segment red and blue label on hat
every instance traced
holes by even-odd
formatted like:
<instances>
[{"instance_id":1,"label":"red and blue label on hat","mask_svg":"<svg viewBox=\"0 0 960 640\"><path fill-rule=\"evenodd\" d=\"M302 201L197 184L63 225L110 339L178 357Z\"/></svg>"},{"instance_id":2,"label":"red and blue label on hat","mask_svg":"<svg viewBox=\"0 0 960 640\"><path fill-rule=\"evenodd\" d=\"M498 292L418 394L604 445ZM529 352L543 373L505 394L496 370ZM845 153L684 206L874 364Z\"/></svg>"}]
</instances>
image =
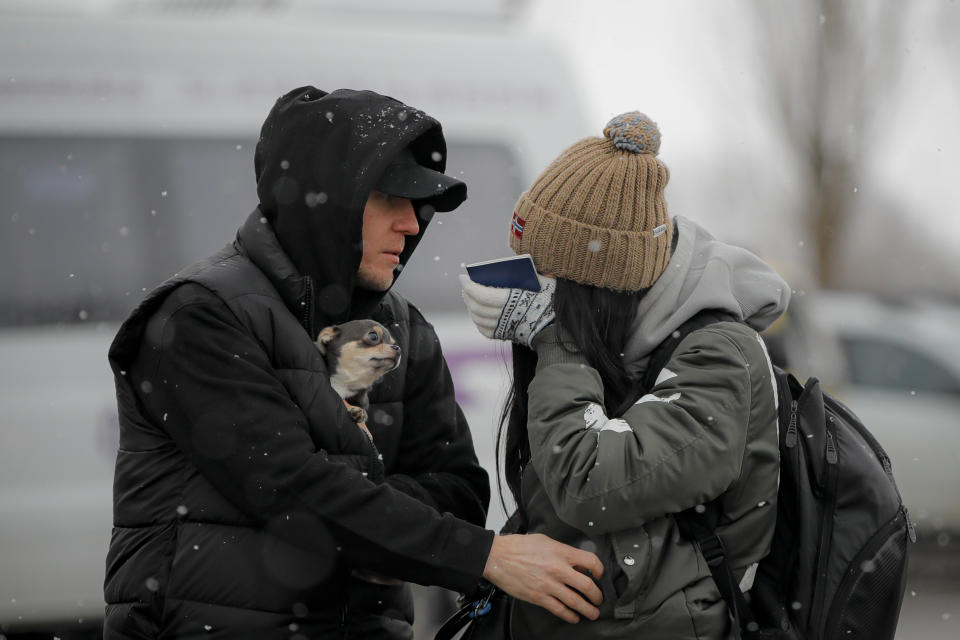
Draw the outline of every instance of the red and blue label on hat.
<instances>
[{"instance_id":1,"label":"red and blue label on hat","mask_svg":"<svg viewBox=\"0 0 960 640\"><path fill-rule=\"evenodd\" d=\"M523 232L525 225L525 220L518 216L517 212L515 211L512 218L512 235L518 239L522 239Z\"/></svg>"}]
</instances>

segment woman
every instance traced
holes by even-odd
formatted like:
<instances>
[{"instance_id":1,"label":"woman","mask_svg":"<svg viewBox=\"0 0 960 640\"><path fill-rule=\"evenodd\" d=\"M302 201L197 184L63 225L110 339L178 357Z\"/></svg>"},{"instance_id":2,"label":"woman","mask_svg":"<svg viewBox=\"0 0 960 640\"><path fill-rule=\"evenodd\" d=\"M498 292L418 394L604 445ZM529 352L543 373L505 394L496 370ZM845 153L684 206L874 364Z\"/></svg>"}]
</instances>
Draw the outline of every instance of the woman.
<instances>
[{"instance_id":1,"label":"woman","mask_svg":"<svg viewBox=\"0 0 960 640\"><path fill-rule=\"evenodd\" d=\"M670 173L657 157L661 133L649 118L634 111L611 120L602 137L580 140L561 154L520 198L511 224L510 245L518 253L530 253L541 276L540 293L485 287L461 276L465 301L478 328L488 337L513 341L514 380L498 439L504 443L503 472L527 531L544 533L563 542L595 551L606 567L599 584L605 596L599 619L568 626L521 602L515 604L512 628L515 638L663 638L720 639L734 637L728 611L700 551L679 533L673 514L713 502L721 517L717 526L741 589L749 590L757 564L769 548L775 520L778 478L777 403L771 365L758 332L770 325L786 308L790 288L774 271L750 252L718 241L698 225L682 217L668 218L663 192ZM642 387L652 351L686 321L708 309L731 318L691 332L679 344L649 390Z\"/></svg>"}]
</instances>

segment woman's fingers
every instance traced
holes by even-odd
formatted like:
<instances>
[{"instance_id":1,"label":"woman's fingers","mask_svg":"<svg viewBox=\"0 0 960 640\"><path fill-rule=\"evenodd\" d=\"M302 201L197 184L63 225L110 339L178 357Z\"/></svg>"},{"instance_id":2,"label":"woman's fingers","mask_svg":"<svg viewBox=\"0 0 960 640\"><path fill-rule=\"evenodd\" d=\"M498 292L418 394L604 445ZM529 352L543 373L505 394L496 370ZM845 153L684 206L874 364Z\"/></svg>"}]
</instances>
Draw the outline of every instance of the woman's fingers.
<instances>
[{"instance_id":1,"label":"woman's fingers","mask_svg":"<svg viewBox=\"0 0 960 640\"><path fill-rule=\"evenodd\" d=\"M506 288L494 287L490 287L473 282L468 276L460 275L459 279L463 293L467 297L478 304L486 306L502 308L509 298L510 290Z\"/></svg>"}]
</instances>

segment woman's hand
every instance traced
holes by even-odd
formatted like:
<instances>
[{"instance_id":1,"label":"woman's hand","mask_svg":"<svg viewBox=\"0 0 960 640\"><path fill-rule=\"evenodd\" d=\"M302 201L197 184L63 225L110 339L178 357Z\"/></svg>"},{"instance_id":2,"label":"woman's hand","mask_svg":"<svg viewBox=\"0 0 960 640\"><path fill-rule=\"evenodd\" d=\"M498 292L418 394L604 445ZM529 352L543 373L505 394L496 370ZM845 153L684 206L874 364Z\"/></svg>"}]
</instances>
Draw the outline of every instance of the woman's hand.
<instances>
[{"instance_id":1,"label":"woman's hand","mask_svg":"<svg viewBox=\"0 0 960 640\"><path fill-rule=\"evenodd\" d=\"M462 291L462 295L472 319L482 334L489 338L511 341L531 348L532 340L542 329L552 323L555 317L553 299L556 284L553 278L537 274L542 289L538 292L522 289L511 289L481 285L473 281L466 275L459 275Z\"/></svg>"}]
</instances>

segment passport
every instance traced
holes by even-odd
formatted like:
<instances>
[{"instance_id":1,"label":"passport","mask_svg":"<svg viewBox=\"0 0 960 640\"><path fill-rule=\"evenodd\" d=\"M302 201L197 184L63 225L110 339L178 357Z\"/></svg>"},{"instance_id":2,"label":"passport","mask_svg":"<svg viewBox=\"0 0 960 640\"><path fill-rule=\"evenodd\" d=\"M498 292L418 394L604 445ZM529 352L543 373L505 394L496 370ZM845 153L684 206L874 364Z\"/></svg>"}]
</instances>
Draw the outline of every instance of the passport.
<instances>
[{"instance_id":1,"label":"passport","mask_svg":"<svg viewBox=\"0 0 960 640\"><path fill-rule=\"evenodd\" d=\"M466 265L466 269L470 279L479 284L495 287L523 289L534 291L540 291L540 285L532 259L528 253L519 255L478 262Z\"/></svg>"}]
</instances>

